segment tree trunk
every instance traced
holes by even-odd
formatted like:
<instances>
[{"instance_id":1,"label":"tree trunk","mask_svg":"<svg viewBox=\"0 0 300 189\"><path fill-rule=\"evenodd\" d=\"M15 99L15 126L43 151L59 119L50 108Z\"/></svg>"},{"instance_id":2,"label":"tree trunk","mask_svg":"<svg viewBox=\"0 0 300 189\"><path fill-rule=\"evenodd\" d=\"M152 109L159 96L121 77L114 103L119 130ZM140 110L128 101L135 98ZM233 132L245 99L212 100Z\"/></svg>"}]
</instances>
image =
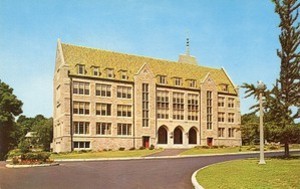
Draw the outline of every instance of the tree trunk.
<instances>
[{"instance_id":1,"label":"tree trunk","mask_svg":"<svg viewBox=\"0 0 300 189\"><path fill-rule=\"evenodd\" d=\"M285 155L283 156L288 157L290 156L289 151L289 144L286 140L285 144L284 148L285 146Z\"/></svg>"}]
</instances>

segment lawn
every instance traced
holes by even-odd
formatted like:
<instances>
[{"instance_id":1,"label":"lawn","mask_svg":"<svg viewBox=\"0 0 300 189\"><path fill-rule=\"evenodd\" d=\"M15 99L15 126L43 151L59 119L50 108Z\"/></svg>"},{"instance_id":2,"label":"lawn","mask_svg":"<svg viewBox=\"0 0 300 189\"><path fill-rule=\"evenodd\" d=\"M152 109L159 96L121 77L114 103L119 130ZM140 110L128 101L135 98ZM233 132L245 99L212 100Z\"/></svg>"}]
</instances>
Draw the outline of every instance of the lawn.
<instances>
[{"instance_id":1,"label":"lawn","mask_svg":"<svg viewBox=\"0 0 300 189\"><path fill-rule=\"evenodd\" d=\"M116 151L111 151L91 152L78 152L66 153L52 154L50 158L53 159L84 159L103 158L111 158L130 157L142 157L153 154L159 152L164 151L161 149L156 149L152 150L146 149L144 150L136 150Z\"/></svg>"},{"instance_id":2,"label":"lawn","mask_svg":"<svg viewBox=\"0 0 300 189\"><path fill-rule=\"evenodd\" d=\"M259 146L257 145L255 146L251 146L233 147L228 147L210 148L206 149L205 147L199 147L192 148L180 154L181 155L189 155L208 154L216 154L229 153L248 152L255 151L259 151ZM300 145L298 144L292 144L291 146L290 144L290 149L299 149L300 151ZM284 150L284 148L282 147L275 149L269 148L272 146L265 146L265 150Z\"/></svg>"},{"instance_id":3,"label":"lawn","mask_svg":"<svg viewBox=\"0 0 300 189\"><path fill-rule=\"evenodd\" d=\"M196 176L197 181L206 189L215 188L228 188L232 189L237 188L273 188L300 188L300 158L299 156L293 159L280 159L278 158L266 159L266 165L258 165L258 159L238 160L223 163L214 165L199 171Z\"/></svg>"}]
</instances>

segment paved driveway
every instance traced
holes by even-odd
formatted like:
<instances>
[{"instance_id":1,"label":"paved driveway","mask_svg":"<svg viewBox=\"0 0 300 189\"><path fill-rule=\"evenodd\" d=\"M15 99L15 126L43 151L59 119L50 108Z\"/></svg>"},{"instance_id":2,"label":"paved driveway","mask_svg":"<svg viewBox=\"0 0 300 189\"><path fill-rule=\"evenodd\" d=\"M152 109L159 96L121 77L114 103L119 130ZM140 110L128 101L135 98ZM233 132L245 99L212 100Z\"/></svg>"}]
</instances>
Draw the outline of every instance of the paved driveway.
<instances>
[{"instance_id":1,"label":"paved driveway","mask_svg":"<svg viewBox=\"0 0 300 189\"><path fill-rule=\"evenodd\" d=\"M106 189L164 189L189 189L193 188L191 182L191 176L194 171L209 164L224 161L243 158L253 157L257 157L259 154L249 154L245 155L232 155L208 157L178 158L180 159L163 159L141 160L117 161L80 162L61 163L61 166L18 169L9 169L4 167L4 162L0 162L0 189L29 189L36 188L41 189L45 188L46 189L50 188L57 189L65 188L80 189L86 188L91 189L95 188Z\"/></svg>"}]
</instances>

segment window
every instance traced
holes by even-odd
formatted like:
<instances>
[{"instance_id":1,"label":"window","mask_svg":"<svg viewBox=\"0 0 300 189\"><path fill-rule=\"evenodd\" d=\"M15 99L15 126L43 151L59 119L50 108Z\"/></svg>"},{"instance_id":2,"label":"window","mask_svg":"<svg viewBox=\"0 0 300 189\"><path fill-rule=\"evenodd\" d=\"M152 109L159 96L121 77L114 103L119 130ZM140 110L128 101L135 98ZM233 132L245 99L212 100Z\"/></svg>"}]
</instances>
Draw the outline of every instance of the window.
<instances>
[{"instance_id":1,"label":"window","mask_svg":"<svg viewBox=\"0 0 300 189\"><path fill-rule=\"evenodd\" d=\"M234 108L234 98L228 98L228 108Z\"/></svg>"},{"instance_id":2,"label":"window","mask_svg":"<svg viewBox=\"0 0 300 189\"><path fill-rule=\"evenodd\" d=\"M89 83L83 82L78 82L74 81L73 84L73 94L78 94L89 95Z\"/></svg>"},{"instance_id":3,"label":"window","mask_svg":"<svg viewBox=\"0 0 300 189\"><path fill-rule=\"evenodd\" d=\"M228 113L228 122L230 123L234 123L234 118L235 114L233 113Z\"/></svg>"},{"instance_id":4,"label":"window","mask_svg":"<svg viewBox=\"0 0 300 189\"><path fill-rule=\"evenodd\" d=\"M89 107L90 103L86 102L80 102L74 101L73 104L73 113L75 114L84 115L88 115L89 113Z\"/></svg>"},{"instance_id":5,"label":"window","mask_svg":"<svg viewBox=\"0 0 300 189\"><path fill-rule=\"evenodd\" d=\"M218 97L218 107L224 107L225 103L225 97Z\"/></svg>"},{"instance_id":6,"label":"window","mask_svg":"<svg viewBox=\"0 0 300 189\"><path fill-rule=\"evenodd\" d=\"M117 135L131 135L131 124L119 123L117 125Z\"/></svg>"},{"instance_id":7,"label":"window","mask_svg":"<svg viewBox=\"0 0 300 189\"><path fill-rule=\"evenodd\" d=\"M224 132L225 128L218 128L218 137L224 137Z\"/></svg>"},{"instance_id":8,"label":"window","mask_svg":"<svg viewBox=\"0 0 300 189\"><path fill-rule=\"evenodd\" d=\"M100 75L99 72L99 68L97 67L92 67L94 77L95 76L99 76Z\"/></svg>"},{"instance_id":9,"label":"window","mask_svg":"<svg viewBox=\"0 0 300 189\"><path fill-rule=\"evenodd\" d=\"M81 135L85 135L89 134L89 122L74 122L73 125L73 133L76 134Z\"/></svg>"},{"instance_id":10,"label":"window","mask_svg":"<svg viewBox=\"0 0 300 189\"><path fill-rule=\"evenodd\" d=\"M198 120L198 98L199 98L197 94L188 94L188 120L194 120L194 121Z\"/></svg>"},{"instance_id":11,"label":"window","mask_svg":"<svg viewBox=\"0 0 300 189\"><path fill-rule=\"evenodd\" d=\"M189 83L189 87L194 87L192 88L196 87L196 81L194 80L190 80Z\"/></svg>"},{"instance_id":12,"label":"window","mask_svg":"<svg viewBox=\"0 0 300 189\"><path fill-rule=\"evenodd\" d=\"M183 120L184 118L184 94L182 93L174 92L173 95L173 119L179 120Z\"/></svg>"},{"instance_id":13,"label":"window","mask_svg":"<svg viewBox=\"0 0 300 189\"><path fill-rule=\"evenodd\" d=\"M111 97L111 85L101 84L96 84L95 92L96 96L109 97Z\"/></svg>"},{"instance_id":14,"label":"window","mask_svg":"<svg viewBox=\"0 0 300 189\"><path fill-rule=\"evenodd\" d=\"M90 147L90 142L77 142L77 141L73 143L74 147L74 149L89 149Z\"/></svg>"},{"instance_id":15,"label":"window","mask_svg":"<svg viewBox=\"0 0 300 189\"><path fill-rule=\"evenodd\" d=\"M131 109L131 105L117 105L117 116L120 117L131 117L131 113L132 115L131 111L132 107Z\"/></svg>"},{"instance_id":16,"label":"window","mask_svg":"<svg viewBox=\"0 0 300 189\"><path fill-rule=\"evenodd\" d=\"M149 85L150 84L144 83L142 85L142 126L145 127L149 127Z\"/></svg>"},{"instance_id":17,"label":"window","mask_svg":"<svg viewBox=\"0 0 300 189\"><path fill-rule=\"evenodd\" d=\"M166 76L159 76L159 83L162 84L166 84Z\"/></svg>"},{"instance_id":18,"label":"window","mask_svg":"<svg viewBox=\"0 0 300 189\"><path fill-rule=\"evenodd\" d=\"M180 78L174 78L174 84L177 86L181 86L182 84L182 79Z\"/></svg>"},{"instance_id":19,"label":"window","mask_svg":"<svg viewBox=\"0 0 300 189\"><path fill-rule=\"evenodd\" d=\"M111 135L111 123L97 122L96 125L96 134L99 135Z\"/></svg>"},{"instance_id":20,"label":"window","mask_svg":"<svg viewBox=\"0 0 300 189\"><path fill-rule=\"evenodd\" d=\"M84 65L78 65L77 70L78 68L77 72L78 70L78 74L83 75L85 74L85 69Z\"/></svg>"},{"instance_id":21,"label":"window","mask_svg":"<svg viewBox=\"0 0 300 189\"><path fill-rule=\"evenodd\" d=\"M114 78L114 76L113 69L109 69L105 70L107 71L107 78Z\"/></svg>"},{"instance_id":22,"label":"window","mask_svg":"<svg viewBox=\"0 0 300 189\"><path fill-rule=\"evenodd\" d=\"M168 119L169 117L169 92L165 91L157 91L157 118L162 119Z\"/></svg>"},{"instance_id":23,"label":"window","mask_svg":"<svg viewBox=\"0 0 300 189\"><path fill-rule=\"evenodd\" d=\"M221 84L220 87L221 85L221 90L227 92L228 92L228 85L226 84Z\"/></svg>"},{"instance_id":24,"label":"window","mask_svg":"<svg viewBox=\"0 0 300 189\"><path fill-rule=\"evenodd\" d=\"M132 90L131 87L119 86L117 86L117 97L120 98L131 99L132 94Z\"/></svg>"},{"instance_id":25,"label":"window","mask_svg":"<svg viewBox=\"0 0 300 189\"><path fill-rule=\"evenodd\" d=\"M224 122L225 120L225 113L223 112L219 112L218 115L218 122Z\"/></svg>"},{"instance_id":26,"label":"window","mask_svg":"<svg viewBox=\"0 0 300 189\"><path fill-rule=\"evenodd\" d=\"M120 71L120 78L123 80L127 80L128 76L127 78L127 71Z\"/></svg>"},{"instance_id":27,"label":"window","mask_svg":"<svg viewBox=\"0 0 300 189\"><path fill-rule=\"evenodd\" d=\"M212 129L212 93L211 91L207 91L207 129L210 130Z\"/></svg>"},{"instance_id":28,"label":"window","mask_svg":"<svg viewBox=\"0 0 300 189\"><path fill-rule=\"evenodd\" d=\"M230 138L234 137L234 135L235 129L231 128L228 128L228 137L232 137Z\"/></svg>"},{"instance_id":29,"label":"window","mask_svg":"<svg viewBox=\"0 0 300 189\"><path fill-rule=\"evenodd\" d=\"M96 103L96 115L107 116L111 116L111 104L100 103Z\"/></svg>"}]
</instances>

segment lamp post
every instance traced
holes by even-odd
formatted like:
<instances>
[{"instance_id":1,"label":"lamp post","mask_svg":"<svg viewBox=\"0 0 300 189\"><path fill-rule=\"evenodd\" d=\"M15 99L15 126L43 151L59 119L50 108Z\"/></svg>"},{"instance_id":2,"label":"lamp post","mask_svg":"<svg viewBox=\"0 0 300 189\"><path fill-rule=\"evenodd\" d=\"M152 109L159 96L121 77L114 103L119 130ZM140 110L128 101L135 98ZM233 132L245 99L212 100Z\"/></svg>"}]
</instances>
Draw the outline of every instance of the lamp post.
<instances>
[{"instance_id":1,"label":"lamp post","mask_svg":"<svg viewBox=\"0 0 300 189\"><path fill-rule=\"evenodd\" d=\"M265 160L264 159L264 138L263 121L263 114L262 99L262 95L264 94L262 94L265 89L266 86L265 85L262 81L259 81L258 84L257 88L259 91L259 96L260 112L260 130L259 128L260 132L260 159L259 163L260 165L262 164L266 164Z\"/></svg>"}]
</instances>

